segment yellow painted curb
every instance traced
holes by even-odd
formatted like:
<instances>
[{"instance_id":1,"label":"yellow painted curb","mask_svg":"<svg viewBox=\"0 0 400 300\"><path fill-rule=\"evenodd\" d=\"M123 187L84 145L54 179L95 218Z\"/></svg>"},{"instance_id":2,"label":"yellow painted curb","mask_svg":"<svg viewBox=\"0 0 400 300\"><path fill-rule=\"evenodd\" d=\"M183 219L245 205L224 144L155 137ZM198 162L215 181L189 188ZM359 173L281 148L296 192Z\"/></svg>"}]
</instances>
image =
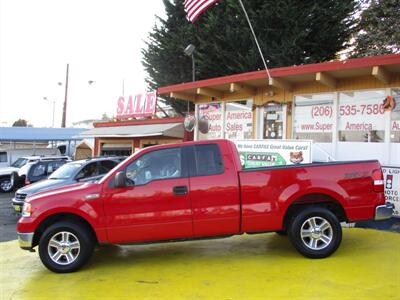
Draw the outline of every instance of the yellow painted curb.
<instances>
[{"instance_id":1,"label":"yellow painted curb","mask_svg":"<svg viewBox=\"0 0 400 300\"><path fill-rule=\"evenodd\" d=\"M299 255L292 247L287 238L275 234L247 235L220 240L199 241L138 246L108 246L98 249L89 264L78 272L70 274L54 274L43 267L36 253L30 253L19 249L16 241L0 243L0 283L1 299L177 299L333 299L338 300L349 299L353 300L366 299L400 299L400 234L378 231L352 228L344 229L342 245L334 255L326 259L312 260Z\"/></svg>"}]
</instances>

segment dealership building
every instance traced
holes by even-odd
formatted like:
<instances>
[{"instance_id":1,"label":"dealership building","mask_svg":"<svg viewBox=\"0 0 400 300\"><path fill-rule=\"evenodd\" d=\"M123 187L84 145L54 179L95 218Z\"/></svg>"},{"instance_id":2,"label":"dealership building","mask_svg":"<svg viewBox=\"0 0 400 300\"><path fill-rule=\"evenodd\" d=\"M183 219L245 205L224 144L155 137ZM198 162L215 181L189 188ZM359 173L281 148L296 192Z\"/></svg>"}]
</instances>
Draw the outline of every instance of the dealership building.
<instances>
[{"instance_id":1,"label":"dealership building","mask_svg":"<svg viewBox=\"0 0 400 300\"><path fill-rule=\"evenodd\" d=\"M267 77L267 72L263 70L162 87L158 89L158 95L166 95L179 99L194 102L197 122L194 133L194 140L221 138L236 139L291 139L314 140L314 156L328 159L343 160L378 159L383 165L400 166L400 55L378 56L270 69L271 78Z\"/></svg>"}]
</instances>

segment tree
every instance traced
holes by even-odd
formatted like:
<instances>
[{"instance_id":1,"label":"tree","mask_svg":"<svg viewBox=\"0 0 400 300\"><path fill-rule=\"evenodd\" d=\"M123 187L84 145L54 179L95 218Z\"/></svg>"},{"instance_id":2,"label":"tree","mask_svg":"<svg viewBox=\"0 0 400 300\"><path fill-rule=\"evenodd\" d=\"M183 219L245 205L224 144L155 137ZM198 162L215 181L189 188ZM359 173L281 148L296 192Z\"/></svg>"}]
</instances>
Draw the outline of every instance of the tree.
<instances>
[{"instance_id":1,"label":"tree","mask_svg":"<svg viewBox=\"0 0 400 300\"><path fill-rule=\"evenodd\" d=\"M263 65L246 20L237 0L222 0L204 13L194 25L187 21L183 6L183 0L163 0L167 16L165 20L158 18L159 24L155 26L150 34L146 48L142 50L143 58L142 62L148 74L147 82L152 89L163 86L190 81L192 72L191 58L184 55L183 50L190 43L195 44L196 80L262 69ZM319 62L336 58L336 53L344 48L355 27L355 21L354 12L357 6L357 0L327 0L323 1L279 0L246 0L245 5L269 67L277 67ZM168 98L164 100L179 112L185 111L186 104Z\"/></svg>"},{"instance_id":2,"label":"tree","mask_svg":"<svg viewBox=\"0 0 400 300\"><path fill-rule=\"evenodd\" d=\"M400 53L400 4L399 0L364 0L365 4L369 6L362 12L360 21L357 27L357 33L355 37L354 48L351 54L352 57L358 57L396 53Z\"/></svg>"},{"instance_id":3,"label":"tree","mask_svg":"<svg viewBox=\"0 0 400 300\"><path fill-rule=\"evenodd\" d=\"M28 126L28 121L24 119L18 119L18 120L14 122L12 126L15 127L28 127L29 125Z\"/></svg>"}]
</instances>

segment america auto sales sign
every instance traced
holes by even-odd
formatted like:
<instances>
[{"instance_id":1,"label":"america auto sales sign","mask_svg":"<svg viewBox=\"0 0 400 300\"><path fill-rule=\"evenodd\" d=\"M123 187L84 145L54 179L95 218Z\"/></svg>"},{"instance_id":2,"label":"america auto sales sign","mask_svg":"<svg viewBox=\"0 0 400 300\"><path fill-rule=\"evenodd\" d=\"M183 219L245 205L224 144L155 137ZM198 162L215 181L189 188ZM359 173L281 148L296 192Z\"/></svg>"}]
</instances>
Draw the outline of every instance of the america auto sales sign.
<instances>
[{"instance_id":1,"label":"america auto sales sign","mask_svg":"<svg viewBox=\"0 0 400 300\"><path fill-rule=\"evenodd\" d=\"M133 95L125 96L119 96L117 103L117 111L116 118L121 119L125 118L140 117L147 117L155 115L157 100L157 94L155 90L150 92Z\"/></svg>"}]
</instances>

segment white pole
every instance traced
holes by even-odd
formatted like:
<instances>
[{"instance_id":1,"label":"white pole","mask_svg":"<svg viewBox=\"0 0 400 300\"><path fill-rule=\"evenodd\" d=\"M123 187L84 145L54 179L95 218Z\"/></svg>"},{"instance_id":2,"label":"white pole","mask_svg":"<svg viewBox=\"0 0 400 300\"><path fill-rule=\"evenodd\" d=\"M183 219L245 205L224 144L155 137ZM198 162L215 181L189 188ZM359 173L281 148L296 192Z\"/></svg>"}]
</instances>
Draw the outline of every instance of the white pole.
<instances>
[{"instance_id":1,"label":"white pole","mask_svg":"<svg viewBox=\"0 0 400 300\"><path fill-rule=\"evenodd\" d=\"M270 75L266 62L260 47L256 36L255 34L251 23L246 10L241 0L238 0L243 10L250 28L254 39L256 43L258 49L263 62L265 68L267 72L268 78L272 78Z\"/></svg>"}]
</instances>

